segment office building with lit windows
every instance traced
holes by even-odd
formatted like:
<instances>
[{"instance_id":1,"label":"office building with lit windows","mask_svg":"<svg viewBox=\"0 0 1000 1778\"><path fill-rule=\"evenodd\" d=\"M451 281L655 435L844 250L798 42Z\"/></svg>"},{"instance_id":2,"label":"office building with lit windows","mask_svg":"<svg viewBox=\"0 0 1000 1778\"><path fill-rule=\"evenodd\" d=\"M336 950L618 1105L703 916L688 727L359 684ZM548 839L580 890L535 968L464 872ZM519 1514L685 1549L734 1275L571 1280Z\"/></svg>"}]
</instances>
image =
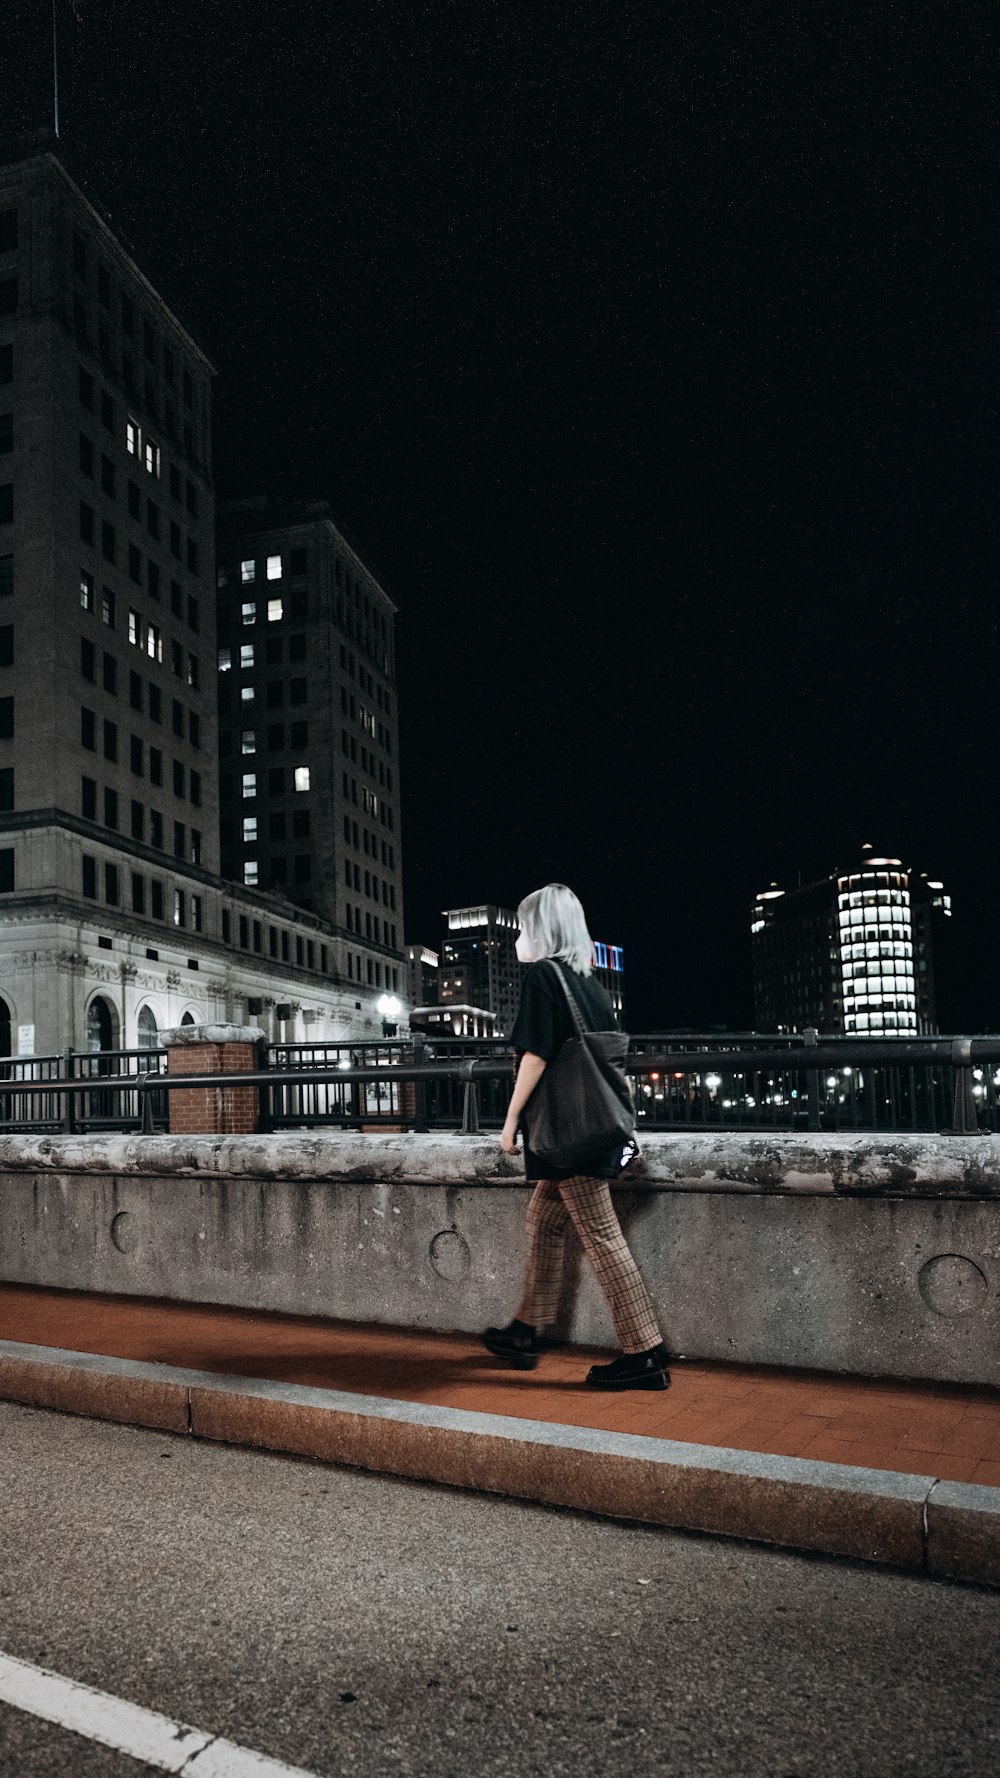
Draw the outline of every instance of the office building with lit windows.
<instances>
[{"instance_id":1,"label":"office building with lit windows","mask_svg":"<svg viewBox=\"0 0 1000 1778\"><path fill-rule=\"evenodd\" d=\"M594 973L609 995L616 1018L620 1025L624 1019L624 955L622 947L594 941L593 948L593 967Z\"/></svg>"},{"instance_id":2,"label":"office building with lit windows","mask_svg":"<svg viewBox=\"0 0 1000 1778\"><path fill-rule=\"evenodd\" d=\"M951 916L951 901L941 882L906 869L898 858L876 856L867 845L856 868L788 891L774 883L756 896L751 921L757 1030L799 1032L813 1025L821 1034L885 1035L930 1034L938 1030L934 952L940 949L941 929Z\"/></svg>"},{"instance_id":3,"label":"office building with lit windows","mask_svg":"<svg viewBox=\"0 0 1000 1778\"><path fill-rule=\"evenodd\" d=\"M497 1035L508 1036L516 1019L523 969L516 956L516 943L520 928L515 912L492 904L443 910L447 926L441 949L437 1000L442 1007L451 1004L494 1014Z\"/></svg>"},{"instance_id":4,"label":"office building with lit windows","mask_svg":"<svg viewBox=\"0 0 1000 1778\"><path fill-rule=\"evenodd\" d=\"M347 982L367 991L401 993L404 976L395 655L395 605L324 502L289 504L260 497L221 504L217 524L217 660L222 874L316 914L331 928L333 967Z\"/></svg>"},{"instance_id":5,"label":"office building with lit windows","mask_svg":"<svg viewBox=\"0 0 1000 1778\"><path fill-rule=\"evenodd\" d=\"M164 1026L207 1019L258 1023L279 1039L380 1031L377 998L355 956L348 974L345 917L325 918L320 897L292 901L222 875L219 840L214 504L211 455L212 362L66 163L58 143L44 133L0 153L0 1044L19 1054L150 1045ZM281 764L309 769L313 758L289 739ZM245 638L285 633L264 614ZM386 830L376 814L370 827L380 842ZM270 545L260 567L266 592ZM299 837L289 822L290 854Z\"/></svg>"}]
</instances>

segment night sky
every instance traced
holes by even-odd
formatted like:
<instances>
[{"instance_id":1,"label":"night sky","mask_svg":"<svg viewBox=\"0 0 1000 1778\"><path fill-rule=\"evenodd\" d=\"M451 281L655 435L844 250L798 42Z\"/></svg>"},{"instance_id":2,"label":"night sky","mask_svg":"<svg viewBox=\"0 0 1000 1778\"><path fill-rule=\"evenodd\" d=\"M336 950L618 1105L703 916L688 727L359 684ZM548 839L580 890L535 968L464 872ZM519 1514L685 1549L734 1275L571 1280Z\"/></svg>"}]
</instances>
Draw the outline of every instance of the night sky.
<instances>
[{"instance_id":1,"label":"night sky","mask_svg":"<svg viewBox=\"0 0 1000 1778\"><path fill-rule=\"evenodd\" d=\"M58 0L63 31L63 143L150 270L192 320L218 364L216 470L219 497L266 490L329 498L398 601L406 939L439 943L441 907L484 899L508 904L553 878L577 888L596 936L625 945L630 1028L752 1024L749 911L756 890L849 866L865 841L945 880L956 902L957 1024L1000 1030L997 948L997 154L994 10L978 4L606 3L589 0L436 4L79 0L83 24ZM20 0L11 115L45 114L48 0Z\"/></svg>"}]
</instances>

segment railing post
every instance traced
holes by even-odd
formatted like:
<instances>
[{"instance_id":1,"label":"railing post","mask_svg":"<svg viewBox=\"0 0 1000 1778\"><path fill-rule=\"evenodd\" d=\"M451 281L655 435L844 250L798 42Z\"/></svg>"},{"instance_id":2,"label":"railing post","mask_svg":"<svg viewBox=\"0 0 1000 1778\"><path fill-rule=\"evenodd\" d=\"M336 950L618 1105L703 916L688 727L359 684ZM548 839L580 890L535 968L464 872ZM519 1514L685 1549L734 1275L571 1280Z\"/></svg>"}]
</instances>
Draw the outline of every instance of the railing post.
<instances>
[{"instance_id":1,"label":"railing post","mask_svg":"<svg viewBox=\"0 0 1000 1778\"><path fill-rule=\"evenodd\" d=\"M952 1134L979 1134L979 1124L973 1086L971 1051L971 1038L955 1039L952 1044L953 1104Z\"/></svg>"},{"instance_id":2,"label":"railing post","mask_svg":"<svg viewBox=\"0 0 1000 1778\"><path fill-rule=\"evenodd\" d=\"M817 1132L821 1129L820 1112L819 1068L814 1063L810 1067L807 1062L806 1070L808 1115L807 1120L807 1129L811 1132ZM818 1028L810 1026L803 1030L803 1048L815 1048L818 1043Z\"/></svg>"},{"instance_id":3,"label":"railing post","mask_svg":"<svg viewBox=\"0 0 1000 1778\"><path fill-rule=\"evenodd\" d=\"M63 1123L63 1131L68 1134L74 1133L75 1127L75 1097L72 1087L68 1087L65 1094L65 1105ZM68 1081L74 1080L74 1057L72 1049L67 1047L63 1053L63 1060L64 1078Z\"/></svg>"},{"instance_id":4,"label":"railing post","mask_svg":"<svg viewBox=\"0 0 1000 1778\"><path fill-rule=\"evenodd\" d=\"M270 1084L261 1084L258 1088L258 1130L262 1133L270 1133L273 1128L272 1099ZM269 1045L266 1040L258 1044L257 1069L262 1072L269 1072L271 1066Z\"/></svg>"},{"instance_id":5,"label":"railing post","mask_svg":"<svg viewBox=\"0 0 1000 1778\"><path fill-rule=\"evenodd\" d=\"M155 1133L152 1100L150 1090L150 1082L154 1079L159 1079L159 1075L148 1069L137 1076L140 1099L140 1134L151 1135Z\"/></svg>"},{"instance_id":6,"label":"railing post","mask_svg":"<svg viewBox=\"0 0 1000 1778\"><path fill-rule=\"evenodd\" d=\"M414 1117L413 1128L415 1133L426 1133L428 1129L427 1098L427 1081L419 1077L414 1083ZM423 1040L414 1039L412 1046L412 1060L415 1066L423 1064L426 1060L426 1046Z\"/></svg>"},{"instance_id":7,"label":"railing post","mask_svg":"<svg viewBox=\"0 0 1000 1778\"><path fill-rule=\"evenodd\" d=\"M466 1134L476 1134L480 1133L478 1085L475 1080L470 1079L465 1083L463 1099L463 1111L461 1133Z\"/></svg>"}]
</instances>

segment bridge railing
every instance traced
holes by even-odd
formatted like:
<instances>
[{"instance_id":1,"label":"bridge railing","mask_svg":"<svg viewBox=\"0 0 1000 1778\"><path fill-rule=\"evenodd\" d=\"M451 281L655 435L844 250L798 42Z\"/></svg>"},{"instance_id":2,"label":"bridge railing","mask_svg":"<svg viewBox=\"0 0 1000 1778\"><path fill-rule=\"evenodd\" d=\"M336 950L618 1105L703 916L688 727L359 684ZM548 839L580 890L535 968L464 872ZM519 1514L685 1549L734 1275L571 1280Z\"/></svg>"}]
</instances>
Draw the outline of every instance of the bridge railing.
<instances>
[{"instance_id":1,"label":"bridge railing","mask_svg":"<svg viewBox=\"0 0 1000 1778\"><path fill-rule=\"evenodd\" d=\"M432 1044L398 1042L270 1046L258 1071L237 1075L165 1076L166 1052L140 1049L0 1061L0 1131L162 1130L168 1127L168 1095L174 1088L255 1086L259 1091L261 1129L315 1128L500 1130L513 1083L513 1057L506 1043L476 1044L455 1055L448 1040ZM631 1048L627 1066L633 1086L639 1130L650 1130L984 1132L1000 1131L1000 1037L801 1040L723 1048L691 1038L691 1048L664 1048L640 1037Z\"/></svg>"}]
</instances>

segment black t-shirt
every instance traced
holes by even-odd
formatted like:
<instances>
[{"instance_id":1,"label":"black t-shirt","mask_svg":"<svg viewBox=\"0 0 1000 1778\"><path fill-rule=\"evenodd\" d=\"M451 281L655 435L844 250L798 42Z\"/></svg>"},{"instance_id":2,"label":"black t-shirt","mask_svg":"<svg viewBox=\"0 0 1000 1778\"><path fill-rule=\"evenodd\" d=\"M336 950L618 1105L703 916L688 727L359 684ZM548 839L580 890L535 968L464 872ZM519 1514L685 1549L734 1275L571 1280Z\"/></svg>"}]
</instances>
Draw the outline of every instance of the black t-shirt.
<instances>
[{"instance_id":1,"label":"black t-shirt","mask_svg":"<svg viewBox=\"0 0 1000 1778\"><path fill-rule=\"evenodd\" d=\"M517 1017L510 1037L519 1057L528 1051L551 1063L576 1027L556 972L560 973L578 1005L585 1029L609 1031L618 1027L609 995L594 974L582 976L568 966L547 960L531 965L525 973ZM531 1180L574 1177L573 1169L558 1169L533 1154L530 1147L531 1099L521 1115L526 1177ZM622 1148L620 1144L601 1166L589 1165L588 1175L604 1178L617 1177L621 1169Z\"/></svg>"}]
</instances>

